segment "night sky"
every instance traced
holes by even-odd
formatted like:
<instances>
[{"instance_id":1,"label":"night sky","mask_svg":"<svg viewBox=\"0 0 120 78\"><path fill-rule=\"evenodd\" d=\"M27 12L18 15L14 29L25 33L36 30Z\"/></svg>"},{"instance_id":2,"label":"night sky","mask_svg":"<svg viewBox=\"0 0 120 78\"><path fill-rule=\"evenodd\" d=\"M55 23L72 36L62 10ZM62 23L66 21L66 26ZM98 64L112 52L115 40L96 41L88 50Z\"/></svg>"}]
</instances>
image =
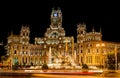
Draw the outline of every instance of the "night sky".
<instances>
[{"instance_id":1,"label":"night sky","mask_svg":"<svg viewBox=\"0 0 120 78\"><path fill-rule=\"evenodd\" d=\"M91 0L88 2L89 1L71 0L40 0L37 2L30 1L26 2L21 2L17 1L11 2L1 2L0 9L0 28L0 41L3 41L5 46L7 39L7 38L11 31L13 31L14 34L19 34L22 25L29 25L30 29L30 35L31 39L30 42L33 43L35 37L43 37L45 32L50 25L50 16L52 9L53 8L57 8L57 7L61 8L62 13L63 17L63 22L62 26L65 30L66 34L66 36L74 36L76 40L77 26L77 24L81 23L85 23L87 28L87 30L89 33L92 29L94 27L96 31L99 31L100 27L102 28L103 40L105 41L120 42L120 28L119 30L120 22L120 11L119 13L120 7L119 2L106 1L106 2L100 0L90 2Z\"/></svg>"}]
</instances>

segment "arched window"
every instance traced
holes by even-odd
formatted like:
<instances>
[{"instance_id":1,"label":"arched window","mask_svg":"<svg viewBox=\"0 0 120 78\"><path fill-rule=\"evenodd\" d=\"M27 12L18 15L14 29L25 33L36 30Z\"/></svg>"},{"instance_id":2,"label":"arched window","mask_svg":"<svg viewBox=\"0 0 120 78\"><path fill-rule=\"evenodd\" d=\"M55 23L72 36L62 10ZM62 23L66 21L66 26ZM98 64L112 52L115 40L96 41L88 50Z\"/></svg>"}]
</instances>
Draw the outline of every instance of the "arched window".
<instances>
[{"instance_id":1,"label":"arched window","mask_svg":"<svg viewBox=\"0 0 120 78\"><path fill-rule=\"evenodd\" d=\"M15 49L14 54L17 54L17 51Z\"/></svg>"}]
</instances>

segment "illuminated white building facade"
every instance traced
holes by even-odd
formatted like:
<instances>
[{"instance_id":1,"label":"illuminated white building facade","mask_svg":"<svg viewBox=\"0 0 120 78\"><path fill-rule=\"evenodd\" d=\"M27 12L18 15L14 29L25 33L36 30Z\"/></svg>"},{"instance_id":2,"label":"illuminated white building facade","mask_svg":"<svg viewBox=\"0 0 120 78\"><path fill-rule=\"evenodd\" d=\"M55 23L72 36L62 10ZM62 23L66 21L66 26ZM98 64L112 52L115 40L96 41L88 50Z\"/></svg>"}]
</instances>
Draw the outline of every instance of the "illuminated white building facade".
<instances>
[{"instance_id":1,"label":"illuminated white building facade","mask_svg":"<svg viewBox=\"0 0 120 78\"><path fill-rule=\"evenodd\" d=\"M56 9L52 9L51 18L51 22L50 26L45 33L43 38L35 37L35 41L34 44L29 43L30 39L30 30L29 26L22 26L20 33L20 35L14 35L12 32L11 35L6 39L8 39L7 48L7 53L10 57L9 56L8 62L9 62L13 65L16 63L18 63L18 65L41 65L45 63L49 64L58 63L62 63L64 62L71 66L78 65L82 65L83 63L88 65L101 66L105 66L107 59L107 54L110 53L115 52L115 46L119 47L119 44L110 42L102 41L102 35L101 30L98 32L97 33L93 27L93 30L91 32L87 32L86 29L86 25L84 24L78 24L77 29L77 40L76 44L74 41L74 37L73 36L69 37L66 37L64 28L62 28L62 13L60 9L54 10Z\"/></svg>"}]
</instances>

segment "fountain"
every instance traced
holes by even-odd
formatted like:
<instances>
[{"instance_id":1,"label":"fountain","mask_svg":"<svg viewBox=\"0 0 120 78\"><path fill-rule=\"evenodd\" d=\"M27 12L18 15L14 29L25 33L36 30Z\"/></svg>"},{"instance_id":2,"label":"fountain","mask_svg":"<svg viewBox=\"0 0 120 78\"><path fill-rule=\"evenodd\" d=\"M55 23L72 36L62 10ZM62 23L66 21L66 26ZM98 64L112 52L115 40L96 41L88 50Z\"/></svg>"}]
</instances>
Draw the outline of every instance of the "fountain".
<instances>
[{"instance_id":1,"label":"fountain","mask_svg":"<svg viewBox=\"0 0 120 78\"><path fill-rule=\"evenodd\" d=\"M57 56L57 57L52 56L52 50L51 47L49 47L49 54L48 55L50 56L48 57L48 67L52 69L52 68L62 68L62 67L69 67L72 68L72 67L77 67L76 63L74 62L74 59L68 53L66 54L65 59L62 59L63 56L60 54L56 52L55 53L57 53L57 54L54 55ZM54 58L54 62L52 62L52 58ZM66 63L62 64L63 61ZM69 65L69 64L71 64ZM54 53L54 52L53 53Z\"/></svg>"},{"instance_id":2,"label":"fountain","mask_svg":"<svg viewBox=\"0 0 120 78\"><path fill-rule=\"evenodd\" d=\"M69 62L70 62L72 66L77 66L74 61L69 54L68 56L67 54L66 59L68 57L69 58Z\"/></svg>"}]
</instances>

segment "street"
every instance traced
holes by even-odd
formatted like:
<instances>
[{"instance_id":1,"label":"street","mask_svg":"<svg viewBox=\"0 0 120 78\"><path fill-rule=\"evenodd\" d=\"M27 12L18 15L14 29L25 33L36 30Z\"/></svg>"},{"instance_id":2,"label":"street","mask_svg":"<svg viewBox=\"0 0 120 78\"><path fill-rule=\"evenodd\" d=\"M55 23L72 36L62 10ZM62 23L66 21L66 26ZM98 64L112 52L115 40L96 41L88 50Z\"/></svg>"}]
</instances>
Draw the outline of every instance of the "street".
<instances>
[{"instance_id":1,"label":"street","mask_svg":"<svg viewBox=\"0 0 120 78\"><path fill-rule=\"evenodd\" d=\"M116 72L104 71L103 73L91 74L68 74L68 75L65 73L60 74L62 73L41 73L31 72L17 71L9 71L11 70L7 71L9 70L3 72L2 70L0 73L0 78L89 78L87 77L92 78L120 78L120 70L119 70Z\"/></svg>"},{"instance_id":2,"label":"street","mask_svg":"<svg viewBox=\"0 0 120 78\"><path fill-rule=\"evenodd\" d=\"M33 74L30 76L0 76L0 78L120 78L120 75L115 75L113 72L113 76L109 75L104 76L102 75L97 74L99 75L60 75L46 74Z\"/></svg>"}]
</instances>

